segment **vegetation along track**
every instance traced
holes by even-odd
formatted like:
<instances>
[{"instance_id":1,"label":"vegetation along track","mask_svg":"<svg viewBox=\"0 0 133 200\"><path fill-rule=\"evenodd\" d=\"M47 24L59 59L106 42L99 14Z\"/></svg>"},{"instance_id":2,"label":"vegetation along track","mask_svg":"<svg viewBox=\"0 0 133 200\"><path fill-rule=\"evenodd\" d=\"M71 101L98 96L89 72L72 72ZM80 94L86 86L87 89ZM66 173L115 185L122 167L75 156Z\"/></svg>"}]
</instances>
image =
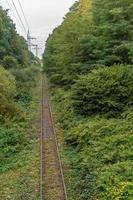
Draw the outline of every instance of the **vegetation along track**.
<instances>
[{"instance_id":1,"label":"vegetation along track","mask_svg":"<svg viewBox=\"0 0 133 200\"><path fill-rule=\"evenodd\" d=\"M65 185L63 173L62 165L59 152L58 144L55 131L54 126L52 115L48 90L47 80L45 76L43 76L42 79L42 106L41 127L41 175L40 194L41 200L67 200L66 188Z\"/></svg>"}]
</instances>

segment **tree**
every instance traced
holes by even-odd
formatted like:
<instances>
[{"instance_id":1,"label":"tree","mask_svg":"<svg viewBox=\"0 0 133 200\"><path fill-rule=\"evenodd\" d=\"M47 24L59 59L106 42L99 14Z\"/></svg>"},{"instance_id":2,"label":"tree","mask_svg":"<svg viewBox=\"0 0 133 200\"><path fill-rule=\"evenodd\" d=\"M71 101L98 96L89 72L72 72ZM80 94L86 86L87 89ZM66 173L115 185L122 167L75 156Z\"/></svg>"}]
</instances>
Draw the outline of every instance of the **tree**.
<instances>
[{"instance_id":1,"label":"tree","mask_svg":"<svg viewBox=\"0 0 133 200\"><path fill-rule=\"evenodd\" d=\"M50 35L48 40L47 41L46 49L44 55L44 69L52 78L52 82L62 85L68 85L68 83L72 81L76 73L72 74L71 75L71 71L73 71L76 69L74 64L75 62L75 56L79 42L80 38L87 33L89 28L91 24L91 1L89 0L82 0L80 1L75 3L70 10L70 12L65 16L64 21L60 26L53 31L52 35Z\"/></svg>"},{"instance_id":2,"label":"tree","mask_svg":"<svg viewBox=\"0 0 133 200\"><path fill-rule=\"evenodd\" d=\"M14 61L12 60L13 62L17 62L19 65L20 66L28 66L30 63L31 54L29 53L27 44L25 39L17 33L16 28L13 22L9 16L8 15L8 10L4 11L2 7L0 7L0 64L3 64L9 55L10 58L13 57ZM16 58L16 61L15 60Z\"/></svg>"},{"instance_id":3,"label":"tree","mask_svg":"<svg viewBox=\"0 0 133 200\"><path fill-rule=\"evenodd\" d=\"M127 0L119 0L114 2L113 0L104 0L102 1L98 0L94 0L93 3L93 23L92 27L91 34L84 36L80 43L80 47L77 52L77 61L79 57L79 61L80 59L83 63L94 64L103 64L109 66L113 65L114 64L133 64L133 41L132 43L133 37L132 33L133 31L133 23L132 21L133 15L132 11L133 7L133 1L131 0L125 1Z\"/></svg>"}]
</instances>

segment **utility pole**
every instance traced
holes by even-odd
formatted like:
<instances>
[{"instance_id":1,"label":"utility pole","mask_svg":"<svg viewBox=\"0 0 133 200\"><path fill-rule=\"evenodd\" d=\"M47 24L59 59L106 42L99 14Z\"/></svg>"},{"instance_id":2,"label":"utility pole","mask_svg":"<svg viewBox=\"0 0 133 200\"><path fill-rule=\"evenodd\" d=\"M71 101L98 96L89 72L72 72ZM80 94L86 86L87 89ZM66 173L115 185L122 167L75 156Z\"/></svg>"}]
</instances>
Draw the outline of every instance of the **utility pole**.
<instances>
[{"instance_id":1,"label":"utility pole","mask_svg":"<svg viewBox=\"0 0 133 200\"><path fill-rule=\"evenodd\" d=\"M35 47L33 49L37 50L36 51L36 57L38 57L38 50L42 49L43 48L39 48L37 44L33 44L31 45Z\"/></svg>"},{"instance_id":2,"label":"utility pole","mask_svg":"<svg viewBox=\"0 0 133 200\"><path fill-rule=\"evenodd\" d=\"M27 38L28 48L30 52L31 50L31 45L32 47L31 40L36 40L36 38L30 36L30 31L28 30L27 34Z\"/></svg>"}]
</instances>

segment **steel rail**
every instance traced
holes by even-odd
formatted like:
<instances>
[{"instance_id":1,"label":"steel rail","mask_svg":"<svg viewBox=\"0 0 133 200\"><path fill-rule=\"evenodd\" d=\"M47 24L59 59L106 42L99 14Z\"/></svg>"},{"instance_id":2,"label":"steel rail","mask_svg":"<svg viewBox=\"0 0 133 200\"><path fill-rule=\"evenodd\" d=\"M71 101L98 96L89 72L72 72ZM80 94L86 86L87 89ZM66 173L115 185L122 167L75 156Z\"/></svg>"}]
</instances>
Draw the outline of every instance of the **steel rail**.
<instances>
[{"instance_id":1,"label":"steel rail","mask_svg":"<svg viewBox=\"0 0 133 200\"><path fill-rule=\"evenodd\" d=\"M53 132L56 145L57 152L58 156L58 159L60 167L60 171L62 180L62 184L64 192L65 200L67 200L68 199L67 194L67 192L65 182L64 176L63 167L60 154L58 142L56 133L54 123L52 112L51 103L50 98L48 93L48 103L50 114L51 119L52 123ZM46 77L45 76L47 90L48 92L48 83L47 85L48 82Z\"/></svg>"},{"instance_id":2,"label":"steel rail","mask_svg":"<svg viewBox=\"0 0 133 200\"><path fill-rule=\"evenodd\" d=\"M45 98L47 98L47 103L50 116L52 128L53 138L55 142L55 146L57 154L57 158L59 166L59 171L62 188L62 191L64 196L64 200L68 200L66 187L65 182L64 176L63 167L60 154L58 142L56 133L54 123L52 112L51 103L48 91L48 84L47 77L44 75L42 75L42 95L41 112L41 143L40 147L41 155L41 161L40 168L41 166L40 173L40 200L44 200L45 199L45 195L43 189L44 191L44 186L43 181L44 183L43 177L44 163L43 156L44 151L43 153L44 144L43 140L44 140L43 136L44 132L44 100L44 83L45 85L45 92L46 90Z\"/></svg>"},{"instance_id":3,"label":"steel rail","mask_svg":"<svg viewBox=\"0 0 133 200\"><path fill-rule=\"evenodd\" d=\"M44 81L43 76L42 74L41 89L41 128L40 143L40 200L43 200L43 134L44 130L43 125L43 112L44 98L44 90L43 92L44 85Z\"/></svg>"}]
</instances>

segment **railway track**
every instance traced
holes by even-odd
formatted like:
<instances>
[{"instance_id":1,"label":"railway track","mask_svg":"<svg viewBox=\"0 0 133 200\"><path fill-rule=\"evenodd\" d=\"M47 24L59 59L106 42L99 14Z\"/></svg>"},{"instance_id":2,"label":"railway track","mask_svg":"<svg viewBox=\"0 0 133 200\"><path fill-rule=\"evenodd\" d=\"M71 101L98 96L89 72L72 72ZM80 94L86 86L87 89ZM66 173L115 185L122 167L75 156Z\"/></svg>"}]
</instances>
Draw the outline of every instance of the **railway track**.
<instances>
[{"instance_id":1,"label":"railway track","mask_svg":"<svg viewBox=\"0 0 133 200\"><path fill-rule=\"evenodd\" d=\"M45 76L43 76L42 79L42 95L41 116L41 143L40 147L41 151L41 156L40 185L40 199L43 200L67 200L67 196L65 183L64 181L63 170L59 151L58 144L54 127L50 102L48 90L47 80Z\"/></svg>"}]
</instances>

